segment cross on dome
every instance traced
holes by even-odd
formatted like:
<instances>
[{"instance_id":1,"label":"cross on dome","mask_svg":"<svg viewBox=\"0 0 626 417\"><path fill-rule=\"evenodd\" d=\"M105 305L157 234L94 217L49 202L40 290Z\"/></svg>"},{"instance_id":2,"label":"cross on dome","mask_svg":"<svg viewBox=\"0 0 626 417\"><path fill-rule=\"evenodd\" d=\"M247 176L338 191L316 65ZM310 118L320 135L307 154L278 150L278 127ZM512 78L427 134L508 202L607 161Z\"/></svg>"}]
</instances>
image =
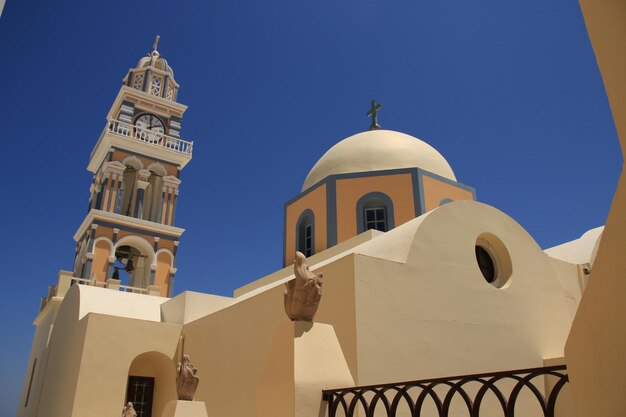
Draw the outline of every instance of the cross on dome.
<instances>
[{"instance_id":1,"label":"cross on dome","mask_svg":"<svg viewBox=\"0 0 626 417\"><path fill-rule=\"evenodd\" d=\"M160 39L160 35L156 35L155 41L153 45L153 49L152 54L159 55L160 55L157 50L157 47Z\"/></svg>"},{"instance_id":2,"label":"cross on dome","mask_svg":"<svg viewBox=\"0 0 626 417\"><path fill-rule=\"evenodd\" d=\"M377 104L375 99L371 101L371 106L370 110L366 113L366 116L372 118L372 123L369 128L369 130L373 130L380 129L381 127L378 123L377 115L378 111L382 108L382 104L378 103Z\"/></svg>"}]
</instances>

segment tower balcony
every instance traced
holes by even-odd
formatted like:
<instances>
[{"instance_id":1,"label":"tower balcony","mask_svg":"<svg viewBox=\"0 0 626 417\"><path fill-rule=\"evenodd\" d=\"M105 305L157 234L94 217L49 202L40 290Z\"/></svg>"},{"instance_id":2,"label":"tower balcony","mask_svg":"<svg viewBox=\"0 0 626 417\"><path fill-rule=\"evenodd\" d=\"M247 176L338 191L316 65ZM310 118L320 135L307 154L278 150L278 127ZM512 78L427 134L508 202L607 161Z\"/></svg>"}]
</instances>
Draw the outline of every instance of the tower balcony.
<instances>
[{"instance_id":1,"label":"tower balcony","mask_svg":"<svg viewBox=\"0 0 626 417\"><path fill-rule=\"evenodd\" d=\"M104 158L111 147L120 148L172 162L178 164L182 168L191 160L193 147L193 142L185 140L156 131L150 130L117 120L113 119L108 119L104 129L97 143L90 156L90 163L88 169L93 172Z\"/></svg>"}]
</instances>

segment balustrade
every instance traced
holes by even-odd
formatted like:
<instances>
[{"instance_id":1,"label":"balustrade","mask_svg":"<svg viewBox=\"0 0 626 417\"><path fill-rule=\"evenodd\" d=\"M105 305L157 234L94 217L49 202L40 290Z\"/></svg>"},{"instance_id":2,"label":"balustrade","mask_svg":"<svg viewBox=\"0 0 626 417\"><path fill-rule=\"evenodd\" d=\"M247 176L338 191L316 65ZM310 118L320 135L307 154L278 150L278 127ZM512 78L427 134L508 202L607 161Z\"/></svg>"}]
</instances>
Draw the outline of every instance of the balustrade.
<instances>
[{"instance_id":1,"label":"balustrade","mask_svg":"<svg viewBox=\"0 0 626 417\"><path fill-rule=\"evenodd\" d=\"M108 120L105 130L116 135L124 137L142 142L147 143L156 147L161 147L183 154L191 156L193 146L193 142L186 141L181 139L170 136L156 130L151 130L143 128L117 120Z\"/></svg>"}]
</instances>

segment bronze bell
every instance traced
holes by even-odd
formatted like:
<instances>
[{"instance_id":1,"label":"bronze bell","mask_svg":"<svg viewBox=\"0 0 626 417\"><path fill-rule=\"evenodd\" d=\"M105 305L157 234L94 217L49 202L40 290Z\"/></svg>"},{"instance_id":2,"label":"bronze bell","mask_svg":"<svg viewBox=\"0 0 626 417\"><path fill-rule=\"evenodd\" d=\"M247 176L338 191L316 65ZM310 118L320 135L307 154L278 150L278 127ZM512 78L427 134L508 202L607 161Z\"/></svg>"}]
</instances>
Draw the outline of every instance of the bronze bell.
<instances>
[{"instance_id":1,"label":"bronze bell","mask_svg":"<svg viewBox=\"0 0 626 417\"><path fill-rule=\"evenodd\" d=\"M129 258L126 265L124 269L125 271L130 273L131 272L134 270L134 266L133 262L131 258Z\"/></svg>"}]
</instances>

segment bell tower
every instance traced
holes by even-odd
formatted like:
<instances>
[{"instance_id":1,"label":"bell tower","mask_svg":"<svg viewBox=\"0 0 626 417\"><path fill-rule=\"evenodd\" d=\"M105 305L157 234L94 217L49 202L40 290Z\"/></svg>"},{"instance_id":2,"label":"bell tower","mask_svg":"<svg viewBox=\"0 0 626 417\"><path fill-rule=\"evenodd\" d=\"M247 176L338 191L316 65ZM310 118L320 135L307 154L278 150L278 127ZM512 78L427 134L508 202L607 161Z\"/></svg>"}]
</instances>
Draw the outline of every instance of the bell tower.
<instances>
[{"instance_id":1,"label":"bell tower","mask_svg":"<svg viewBox=\"0 0 626 417\"><path fill-rule=\"evenodd\" d=\"M158 293L162 296L171 296L176 271L175 262L179 239L185 230L174 226L180 183L180 172L191 159L193 143L180 137L182 117L187 107L177 102L179 86L175 79L173 70L157 50L159 37L157 36L152 52L140 59L136 67L130 69L107 115L107 122L91 154L87 170L93 173L88 212L74 236L77 245L73 276L91 281L96 285L106 285L111 282L128 286L127 291Z\"/></svg>"}]
</instances>

